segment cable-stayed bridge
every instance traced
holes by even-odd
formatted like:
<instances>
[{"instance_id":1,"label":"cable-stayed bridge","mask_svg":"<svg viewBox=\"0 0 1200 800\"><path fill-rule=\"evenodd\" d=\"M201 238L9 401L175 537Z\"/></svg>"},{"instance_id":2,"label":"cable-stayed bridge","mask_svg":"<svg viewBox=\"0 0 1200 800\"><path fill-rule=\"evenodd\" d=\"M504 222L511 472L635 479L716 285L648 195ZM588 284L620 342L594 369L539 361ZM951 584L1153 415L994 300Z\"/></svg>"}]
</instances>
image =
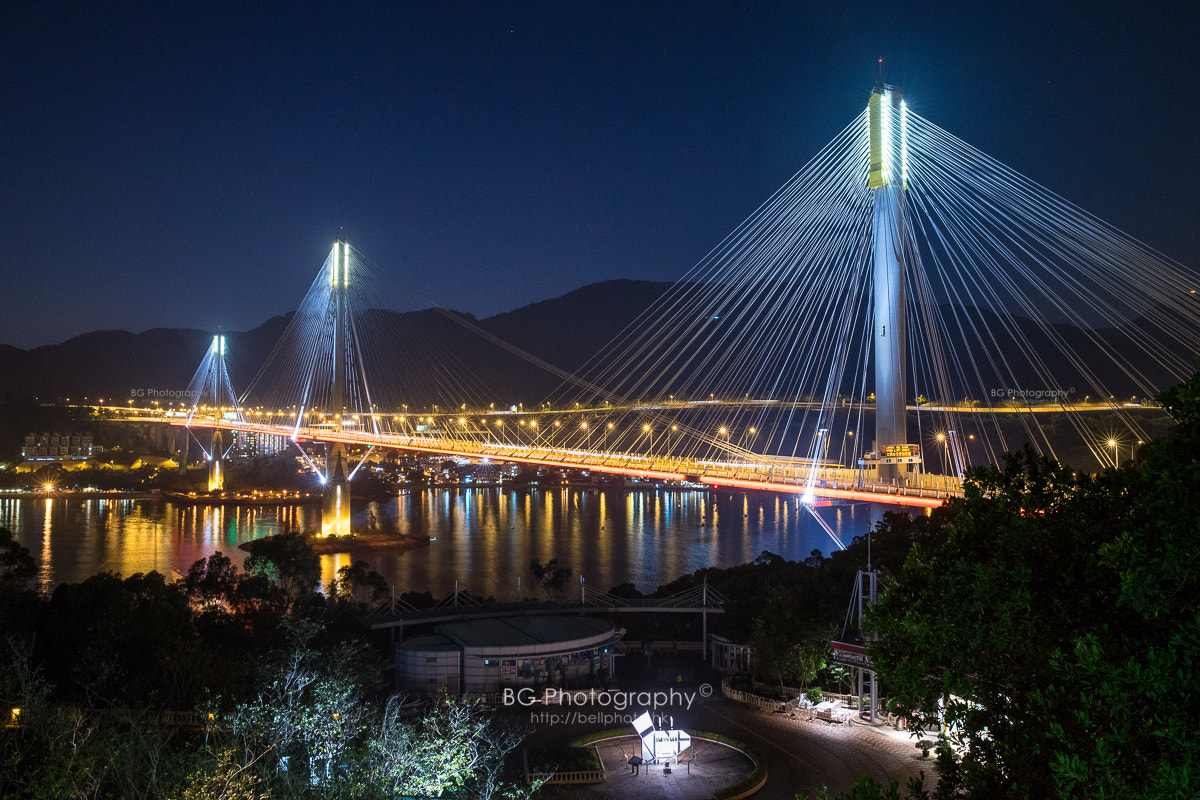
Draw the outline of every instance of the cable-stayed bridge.
<instances>
[{"instance_id":1,"label":"cable-stayed bridge","mask_svg":"<svg viewBox=\"0 0 1200 800\"><path fill-rule=\"evenodd\" d=\"M188 426L286 436L326 482L328 533L348 530L348 481L374 448L394 448L739 488L792 492L806 499L829 498L930 506L960 492L964 468L1029 444L1050 456L1074 438L1095 467L1112 465L1148 434L1144 400L1191 373L1200 345L1199 278L1191 271L970 147L908 109L895 88L879 86L857 118L671 289L581 368L570 374L543 363L562 383L539 407L496 406L451 359L429 358L439 343L405 344L373 291L369 262L345 242L336 243L276 348L238 401L220 386L222 346L217 342L197 374ZM417 397L410 379L417 368L436 395Z\"/></svg>"}]
</instances>

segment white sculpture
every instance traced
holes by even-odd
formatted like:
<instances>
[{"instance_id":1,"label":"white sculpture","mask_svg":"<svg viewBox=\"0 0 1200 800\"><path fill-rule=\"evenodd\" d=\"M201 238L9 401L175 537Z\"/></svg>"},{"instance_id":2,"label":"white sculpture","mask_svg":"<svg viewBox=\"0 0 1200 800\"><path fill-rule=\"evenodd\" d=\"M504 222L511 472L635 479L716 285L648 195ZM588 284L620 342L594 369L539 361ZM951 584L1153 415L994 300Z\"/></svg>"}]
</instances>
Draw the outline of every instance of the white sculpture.
<instances>
[{"instance_id":1,"label":"white sculpture","mask_svg":"<svg viewBox=\"0 0 1200 800\"><path fill-rule=\"evenodd\" d=\"M642 758L644 763L655 763L666 762L677 757L691 746L691 736L684 731L673 729L673 717L667 717L668 725L665 729L656 728L650 713L646 710L632 722L642 744ZM660 716L660 726L663 721Z\"/></svg>"}]
</instances>

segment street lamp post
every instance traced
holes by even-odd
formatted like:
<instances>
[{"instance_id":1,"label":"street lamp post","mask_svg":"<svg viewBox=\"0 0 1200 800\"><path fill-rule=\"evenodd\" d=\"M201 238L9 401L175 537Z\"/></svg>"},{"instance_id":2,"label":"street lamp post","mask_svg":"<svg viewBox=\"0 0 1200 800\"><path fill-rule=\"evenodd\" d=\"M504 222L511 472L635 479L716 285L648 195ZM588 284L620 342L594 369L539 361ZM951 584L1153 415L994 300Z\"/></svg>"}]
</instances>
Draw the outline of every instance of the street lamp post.
<instances>
[{"instance_id":1,"label":"street lamp post","mask_svg":"<svg viewBox=\"0 0 1200 800\"><path fill-rule=\"evenodd\" d=\"M1119 450L1117 441L1114 439L1110 439L1107 443L1109 447L1113 448L1114 456L1114 468L1119 468Z\"/></svg>"}]
</instances>

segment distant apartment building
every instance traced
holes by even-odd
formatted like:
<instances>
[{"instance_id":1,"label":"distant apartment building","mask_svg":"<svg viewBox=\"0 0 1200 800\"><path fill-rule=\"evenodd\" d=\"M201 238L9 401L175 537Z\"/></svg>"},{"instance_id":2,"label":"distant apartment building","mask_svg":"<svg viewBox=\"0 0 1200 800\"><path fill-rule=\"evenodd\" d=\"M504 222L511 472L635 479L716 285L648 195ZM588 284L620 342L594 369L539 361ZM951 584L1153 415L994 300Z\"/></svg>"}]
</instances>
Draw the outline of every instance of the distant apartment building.
<instances>
[{"instance_id":1,"label":"distant apartment building","mask_svg":"<svg viewBox=\"0 0 1200 800\"><path fill-rule=\"evenodd\" d=\"M253 431L242 431L238 430L233 432L234 440L234 454L250 457L276 454L287 449L289 442L287 437Z\"/></svg>"},{"instance_id":2,"label":"distant apartment building","mask_svg":"<svg viewBox=\"0 0 1200 800\"><path fill-rule=\"evenodd\" d=\"M30 433L26 434L22 451L22 457L27 460L38 461L56 461L85 460L103 452L103 446L95 445L93 434L89 433Z\"/></svg>"}]
</instances>

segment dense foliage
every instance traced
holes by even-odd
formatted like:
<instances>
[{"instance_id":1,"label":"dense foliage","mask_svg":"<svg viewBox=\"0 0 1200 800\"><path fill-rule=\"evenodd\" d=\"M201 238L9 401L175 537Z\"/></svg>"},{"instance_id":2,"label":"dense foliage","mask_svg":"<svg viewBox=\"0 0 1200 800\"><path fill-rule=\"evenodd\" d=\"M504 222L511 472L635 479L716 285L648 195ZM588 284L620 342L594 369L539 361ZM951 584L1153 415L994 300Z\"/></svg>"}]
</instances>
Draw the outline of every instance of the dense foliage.
<instances>
[{"instance_id":1,"label":"dense foliage","mask_svg":"<svg viewBox=\"0 0 1200 800\"><path fill-rule=\"evenodd\" d=\"M901 575L886 588L869 619L883 638L871 648L894 703L927 731L943 730L937 796L978 798L1189 797L1200 793L1200 698L1193 683L1200 657L1200 405L1200 376L1159 396L1179 424L1173 433L1142 448L1138 462L1095 476L1078 473L1027 450L1008 457L1005 466L972 469L963 499L951 502L933 537L911 549Z\"/></svg>"},{"instance_id":2,"label":"dense foliage","mask_svg":"<svg viewBox=\"0 0 1200 800\"><path fill-rule=\"evenodd\" d=\"M377 798L410 796L481 797L528 795L529 789L502 780L500 769L525 734L484 709L445 698L420 703L382 691L383 658L367 644L355 617L387 591L384 581L360 561L342 568L327 594L318 593L319 563L303 537L291 533L255 543L242 571L220 552L194 564L184 578L171 584L155 572L123 578L107 572L42 596L31 589L37 565L7 531L0 528L0 695L7 725L0 729L0 798Z\"/></svg>"}]
</instances>

